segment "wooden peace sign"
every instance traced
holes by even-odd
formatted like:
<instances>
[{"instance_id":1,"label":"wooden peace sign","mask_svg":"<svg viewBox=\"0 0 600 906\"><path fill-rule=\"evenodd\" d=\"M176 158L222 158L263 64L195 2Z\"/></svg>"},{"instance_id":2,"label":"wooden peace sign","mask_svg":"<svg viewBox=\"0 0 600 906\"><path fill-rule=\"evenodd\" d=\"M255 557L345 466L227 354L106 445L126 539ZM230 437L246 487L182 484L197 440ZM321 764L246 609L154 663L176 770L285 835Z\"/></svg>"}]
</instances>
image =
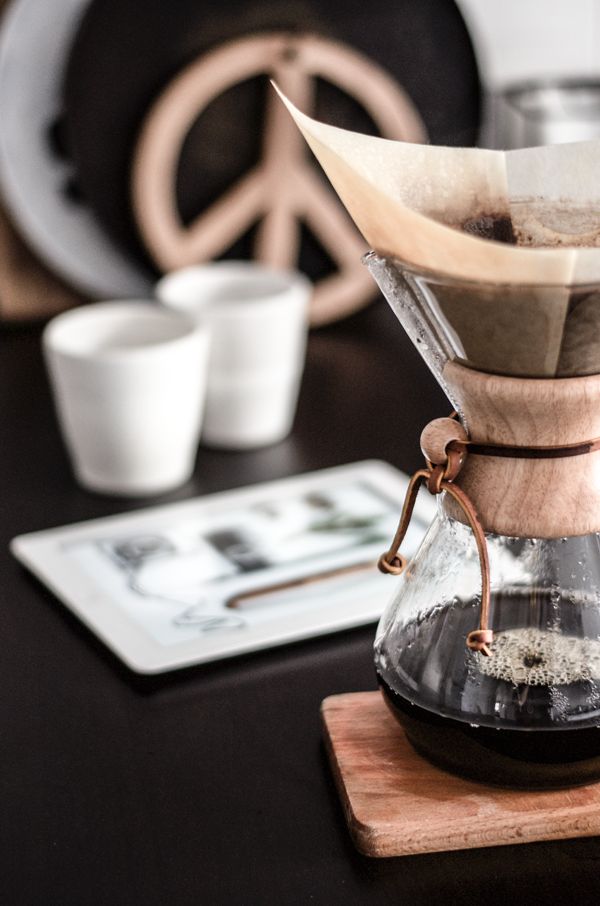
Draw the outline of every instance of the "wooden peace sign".
<instances>
[{"instance_id":1,"label":"wooden peace sign","mask_svg":"<svg viewBox=\"0 0 600 906\"><path fill-rule=\"evenodd\" d=\"M161 94L148 113L135 151L132 187L134 212L143 240L158 266L164 271L212 259L230 247L237 238L258 221L255 255L261 262L286 269L296 265L299 254L301 222L305 222L339 269L317 284L311 311L311 324L324 324L362 307L374 294L373 280L359 261L366 246L332 191L322 181L310 161L305 141L274 90L268 99L263 130L261 161L186 228L177 210L175 186L181 147L192 125L209 102L237 83L267 73L300 109L311 114L316 77L340 87L362 105L385 137L421 142L427 139L425 128L411 101L394 79L361 54L344 45L311 35L271 33L254 35L224 44L205 54L182 71Z\"/></svg>"}]
</instances>

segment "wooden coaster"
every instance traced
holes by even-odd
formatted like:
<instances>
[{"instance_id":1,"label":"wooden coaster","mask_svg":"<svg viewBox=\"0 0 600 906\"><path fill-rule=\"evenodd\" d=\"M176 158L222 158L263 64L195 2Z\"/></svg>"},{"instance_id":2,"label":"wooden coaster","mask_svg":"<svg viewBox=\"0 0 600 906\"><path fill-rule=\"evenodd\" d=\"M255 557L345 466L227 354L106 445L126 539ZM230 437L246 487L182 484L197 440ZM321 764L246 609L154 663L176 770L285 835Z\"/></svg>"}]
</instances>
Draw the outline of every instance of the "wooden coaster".
<instances>
[{"instance_id":1,"label":"wooden coaster","mask_svg":"<svg viewBox=\"0 0 600 906\"><path fill-rule=\"evenodd\" d=\"M600 834L600 783L565 790L528 792L489 787L462 779L433 766L413 750L400 726L389 712L379 692L367 692L333 696L324 700L321 708L328 753L352 838L359 851L368 856L383 857L504 845Z\"/></svg>"}]
</instances>

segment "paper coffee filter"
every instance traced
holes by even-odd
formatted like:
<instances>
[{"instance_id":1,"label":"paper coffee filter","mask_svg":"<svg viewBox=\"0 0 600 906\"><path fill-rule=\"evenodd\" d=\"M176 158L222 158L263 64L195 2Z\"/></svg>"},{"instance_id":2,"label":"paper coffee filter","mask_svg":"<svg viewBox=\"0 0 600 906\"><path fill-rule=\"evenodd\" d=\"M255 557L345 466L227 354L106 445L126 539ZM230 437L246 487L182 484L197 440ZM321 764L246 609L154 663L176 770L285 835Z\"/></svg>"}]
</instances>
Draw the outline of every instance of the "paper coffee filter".
<instances>
[{"instance_id":1,"label":"paper coffee filter","mask_svg":"<svg viewBox=\"0 0 600 906\"><path fill-rule=\"evenodd\" d=\"M368 244L381 255L398 258L406 264L465 280L493 283L563 285L600 283L600 239L600 142L586 142L504 152L484 149L424 146L364 135L320 123L303 114L281 94L283 100ZM481 220L500 222L510 218L518 245L485 239L465 231Z\"/></svg>"},{"instance_id":2,"label":"paper coffee filter","mask_svg":"<svg viewBox=\"0 0 600 906\"><path fill-rule=\"evenodd\" d=\"M416 145L363 135L320 123L302 113L280 95L366 241L376 253L366 262L397 316L439 379L445 362L453 359L478 370L521 377L561 377L600 373L600 142L587 142L508 151Z\"/></svg>"}]
</instances>

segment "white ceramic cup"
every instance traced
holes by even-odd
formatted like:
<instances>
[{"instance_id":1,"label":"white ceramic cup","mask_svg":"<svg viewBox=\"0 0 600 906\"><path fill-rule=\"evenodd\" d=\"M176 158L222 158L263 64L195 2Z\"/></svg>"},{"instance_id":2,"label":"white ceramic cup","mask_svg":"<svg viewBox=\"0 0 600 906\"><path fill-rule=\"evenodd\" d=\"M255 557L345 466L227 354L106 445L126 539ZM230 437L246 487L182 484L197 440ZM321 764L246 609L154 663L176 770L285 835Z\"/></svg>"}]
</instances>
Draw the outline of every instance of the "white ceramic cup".
<instances>
[{"instance_id":1,"label":"white ceramic cup","mask_svg":"<svg viewBox=\"0 0 600 906\"><path fill-rule=\"evenodd\" d=\"M168 308L191 313L209 327L211 342L206 407L201 440L209 446L233 449L253 448L275 443L287 436L292 427L304 363L308 325L308 307L313 290L311 282L299 272L272 269L254 262L228 261L181 269L165 276L156 286L156 296Z\"/></svg>"},{"instance_id":2,"label":"white ceramic cup","mask_svg":"<svg viewBox=\"0 0 600 906\"><path fill-rule=\"evenodd\" d=\"M116 301L91 304L62 313L49 323L43 334L43 348L54 394L59 421L78 481L87 488L104 493L137 496L162 493L186 481L193 471L205 397L209 339L207 330L193 318L161 308L153 301Z\"/></svg>"}]
</instances>

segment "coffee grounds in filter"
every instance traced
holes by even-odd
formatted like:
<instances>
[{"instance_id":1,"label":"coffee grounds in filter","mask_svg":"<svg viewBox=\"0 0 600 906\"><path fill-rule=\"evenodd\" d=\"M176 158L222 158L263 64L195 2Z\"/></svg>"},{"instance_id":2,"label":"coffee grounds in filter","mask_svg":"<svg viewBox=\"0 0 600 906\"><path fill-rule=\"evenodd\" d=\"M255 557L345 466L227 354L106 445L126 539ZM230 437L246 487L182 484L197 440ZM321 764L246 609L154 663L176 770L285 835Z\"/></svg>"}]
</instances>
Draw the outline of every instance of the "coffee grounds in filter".
<instances>
[{"instance_id":1,"label":"coffee grounds in filter","mask_svg":"<svg viewBox=\"0 0 600 906\"><path fill-rule=\"evenodd\" d=\"M478 670L485 675L516 685L543 686L567 685L584 681L600 679L600 641L562 635L556 631L531 628L517 628L496 633L489 657L477 655Z\"/></svg>"}]
</instances>

